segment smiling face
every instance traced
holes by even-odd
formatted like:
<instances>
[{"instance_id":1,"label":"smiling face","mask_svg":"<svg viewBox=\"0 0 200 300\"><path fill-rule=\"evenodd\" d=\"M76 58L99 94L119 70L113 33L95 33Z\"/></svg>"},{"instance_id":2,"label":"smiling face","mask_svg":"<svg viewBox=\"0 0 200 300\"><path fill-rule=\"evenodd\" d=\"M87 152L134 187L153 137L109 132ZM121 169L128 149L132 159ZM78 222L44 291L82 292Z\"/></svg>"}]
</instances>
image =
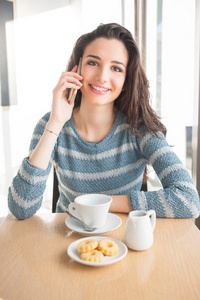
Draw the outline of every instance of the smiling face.
<instances>
[{"instance_id":1,"label":"smiling face","mask_svg":"<svg viewBox=\"0 0 200 300\"><path fill-rule=\"evenodd\" d=\"M119 96L122 90L126 76L126 69L128 61L128 53L123 43L116 39L98 38L89 44L85 49L82 59L82 67L81 74L83 77L83 85L81 89L82 95L82 101L88 101L94 105L100 105L113 104L115 99Z\"/></svg>"}]
</instances>

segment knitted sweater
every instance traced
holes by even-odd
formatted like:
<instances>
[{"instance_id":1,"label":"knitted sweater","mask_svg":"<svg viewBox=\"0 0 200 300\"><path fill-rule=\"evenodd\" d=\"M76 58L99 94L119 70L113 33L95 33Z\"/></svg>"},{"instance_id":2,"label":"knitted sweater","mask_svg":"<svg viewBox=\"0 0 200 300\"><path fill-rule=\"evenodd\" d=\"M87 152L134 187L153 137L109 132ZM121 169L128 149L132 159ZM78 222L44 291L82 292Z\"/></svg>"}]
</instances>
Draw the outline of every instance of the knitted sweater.
<instances>
[{"instance_id":1,"label":"knitted sweater","mask_svg":"<svg viewBox=\"0 0 200 300\"><path fill-rule=\"evenodd\" d=\"M109 195L130 195L130 206L131 210L155 210L157 217L184 218L195 218L199 216L200 206L199 197L189 174L184 166L168 144L164 137L160 132L158 137L152 136L148 131L141 138L136 138L130 131L129 127L123 114L118 112L112 129L108 135L101 141L97 143L91 143L84 140L80 137L74 125L72 117L63 127L56 142L47 170L42 170L35 167L29 163L27 157L23 160L22 164L9 189L8 198L8 203L10 211L19 219L23 219L33 216L40 207L48 178L53 162L58 176L60 197L57 205L56 212L65 212L69 204L79 195L87 193L101 193ZM144 170L147 163L151 164L163 185L163 189L156 191L140 191L143 179ZM38 123L35 128L30 145L30 154L35 148L43 133L50 116L48 112Z\"/></svg>"}]
</instances>

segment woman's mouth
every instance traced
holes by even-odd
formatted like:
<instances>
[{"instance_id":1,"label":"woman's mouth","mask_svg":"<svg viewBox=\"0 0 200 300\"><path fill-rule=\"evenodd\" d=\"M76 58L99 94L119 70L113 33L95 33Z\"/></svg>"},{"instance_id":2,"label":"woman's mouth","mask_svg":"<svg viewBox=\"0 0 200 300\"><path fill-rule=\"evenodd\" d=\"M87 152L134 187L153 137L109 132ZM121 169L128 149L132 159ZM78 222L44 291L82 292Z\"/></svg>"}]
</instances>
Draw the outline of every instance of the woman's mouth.
<instances>
[{"instance_id":1,"label":"woman's mouth","mask_svg":"<svg viewBox=\"0 0 200 300\"><path fill-rule=\"evenodd\" d=\"M105 94L109 91L111 90L103 87L102 87L90 84L89 85L90 89L95 93L98 94L102 94L100 95Z\"/></svg>"}]
</instances>

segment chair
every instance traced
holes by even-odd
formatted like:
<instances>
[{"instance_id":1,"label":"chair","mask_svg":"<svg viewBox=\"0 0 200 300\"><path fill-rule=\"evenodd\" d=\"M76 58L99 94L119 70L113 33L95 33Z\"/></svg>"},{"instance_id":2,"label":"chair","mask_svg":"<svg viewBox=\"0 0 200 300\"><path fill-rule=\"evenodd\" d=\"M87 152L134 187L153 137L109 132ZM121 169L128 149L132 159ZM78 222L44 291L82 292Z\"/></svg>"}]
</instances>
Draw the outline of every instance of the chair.
<instances>
[{"instance_id":1,"label":"chair","mask_svg":"<svg viewBox=\"0 0 200 300\"><path fill-rule=\"evenodd\" d=\"M52 208L52 209L53 214L56 210L56 205L59 197L58 182L57 175L54 167L53 178L53 191ZM141 189L141 191L147 191L147 183L146 178L144 178L143 183Z\"/></svg>"},{"instance_id":2,"label":"chair","mask_svg":"<svg viewBox=\"0 0 200 300\"><path fill-rule=\"evenodd\" d=\"M56 210L56 205L59 197L58 182L57 175L54 167L53 176L53 192L52 207L52 212L54 213Z\"/></svg>"}]
</instances>

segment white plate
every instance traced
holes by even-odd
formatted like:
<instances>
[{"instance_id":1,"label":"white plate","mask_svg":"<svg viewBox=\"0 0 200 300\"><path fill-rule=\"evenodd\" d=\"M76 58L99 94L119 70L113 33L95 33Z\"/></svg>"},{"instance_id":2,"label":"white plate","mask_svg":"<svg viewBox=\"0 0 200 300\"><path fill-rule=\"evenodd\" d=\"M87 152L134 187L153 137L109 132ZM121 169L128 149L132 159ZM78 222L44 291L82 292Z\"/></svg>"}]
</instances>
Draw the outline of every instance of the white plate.
<instances>
[{"instance_id":1,"label":"white plate","mask_svg":"<svg viewBox=\"0 0 200 300\"><path fill-rule=\"evenodd\" d=\"M67 251L68 255L74 260L79 263L91 266L103 266L112 264L117 262L121 260L127 255L128 251L128 249L126 245L122 242L116 239L108 237L96 236L95 236L92 238L96 240L109 239L115 241L118 245L119 246L119 250L117 254L112 256L104 256L103 260L100 262L93 262L85 261L80 258L80 254L77 249L77 244L83 241L88 239L88 237L77 240L69 245Z\"/></svg>"},{"instance_id":2,"label":"white plate","mask_svg":"<svg viewBox=\"0 0 200 300\"><path fill-rule=\"evenodd\" d=\"M86 231L82 225L77 221L72 218L73 217L68 217L65 221L66 226L70 229L77 232L82 235L87 236L92 236L101 234L105 234L118 228L122 223L122 221L120 217L114 214L110 213L108 213L106 223L103 227L92 232L90 232Z\"/></svg>"}]
</instances>

